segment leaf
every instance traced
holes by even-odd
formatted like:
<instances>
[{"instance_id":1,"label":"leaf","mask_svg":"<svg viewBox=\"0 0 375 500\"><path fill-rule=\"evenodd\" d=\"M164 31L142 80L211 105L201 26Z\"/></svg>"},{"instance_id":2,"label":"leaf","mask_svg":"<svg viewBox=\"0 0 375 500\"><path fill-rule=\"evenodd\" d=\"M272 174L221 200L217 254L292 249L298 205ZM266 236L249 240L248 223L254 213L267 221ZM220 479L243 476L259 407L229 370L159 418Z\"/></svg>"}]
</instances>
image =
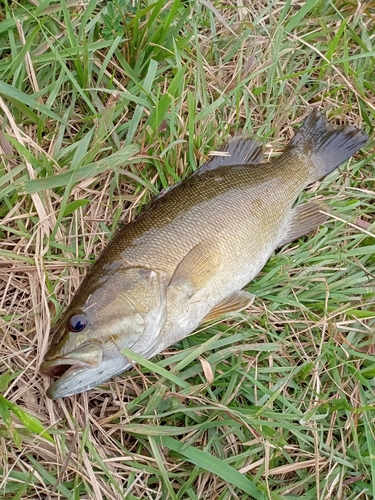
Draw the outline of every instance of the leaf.
<instances>
[{"instance_id":1,"label":"leaf","mask_svg":"<svg viewBox=\"0 0 375 500\"><path fill-rule=\"evenodd\" d=\"M191 387L189 383L186 382L172 373L163 368L156 364L146 359L130 350L130 349L125 348L121 350L121 353L129 359L138 363L152 372L155 372L181 387L181 388L188 389Z\"/></svg>"},{"instance_id":2,"label":"leaf","mask_svg":"<svg viewBox=\"0 0 375 500\"><path fill-rule=\"evenodd\" d=\"M214 379L214 376L212 368L209 362L205 359L201 357L198 358L201 363L205 377L208 383L212 383Z\"/></svg>"},{"instance_id":3,"label":"leaf","mask_svg":"<svg viewBox=\"0 0 375 500\"><path fill-rule=\"evenodd\" d=\"M13 373L13 374L9 372L6 372L1 375L0 376L0 393L1 393L7 390L10 383L10 382L16 378L17 374Z\"/></svg>"},{"instance_id":4,"label":"leaf","mask_svg":"<svg viewBox=\"0 0 375 500\"><path fill-rule=\"evenodd\" d=\"M21 448L21 436L13 426L10 413L9 406L9 401L5 399L1 394L0 397L0 416L4 423L7 430L11 436L14 442L19 449Z\"/></svg>"},{"instance_id":5,"label":"leaf","mask_svg":"<svg viewBox=\"0 0 375 500\"><path fill-rule=\"evenodd\" d=\"M195 465L208 472L210 472L216 475L225 481L236 486L238 488L250 495L256 500L265 500L265 496L261 490L245 476L224 461L213 456L207 452L191 446L187 446L183 443L176 440L170 437L155 437L156 441L174 451L184 456L189 461Z\"/></svg>"},{"instance_id":6,"label":"leaf","mask_svg":"<svg viewBox=\"0 0 375 500\"><path fill-rule=\"evenodd\" d=\"M26 105L40 112L61 123L65 124L63 120L46 106L40 103L28 95L0 80L0 93L9 98L15 101Z\"/></svg>"},{"instance_id":7,"label":"leaf","mask_svg":"<svg viewBox=\"0 0 375 500\"><path fill-rule=\"evenodd\" d=\"M73 494L65 485L65 484L59 481L56 481L57 477L46 469L41 462L37 460L30 454L26 454L26 456L35 469L39 474L43 481L45 483L49 485L55 485L56 483L56 488L66 499L71 500L78 497L74 495L75 490ZM57 475L57 471L55 470L55 474Z\"/></svg>"},{"instance_id":8,"label":"leaf","mask_svg":"<svg viewBox=\"0 0 375 500\"><path fill-rule=\"evenodd\" d=\"M31 415L20 407L6 400L6 403L8 407L19 419L28 430L34 434L37 434L51 442L54 443L53 439L48 432L44 427L38 418Z\"/></svg>"},{"instance_id":9,"label":"leaf","mask_svg":"<svg viewBox=\"0 0 375 500\"><path fill-rule=\"evenodd\" d=\"M114 170L122 166L133 156L139 152L139 146L135 145L129 145L110 156L102 159L90 164L78 167L74 172L70 171L41 179L37 179L22 181L16 183L19 190L25 194L30 194L41 191L67 185L73 177L73 182L78 182L81 180L94 177L99 174L107 170Z\"/></svg>"},{"instance_id":10,"label":"leaf","mask_svg":"<svg viewBox=\"0 0 375 500\"><path fill-rule=\"evenodd\" d=\"M370 481L371 486L371 490L369 492L374 499L375 495L375 482L373 479L375 476L375 437L373 421L373 412L369 411L364 411L362 414L362 424L364 428L364 437L366 438L367 444L366 450L368 454L371 471L371 475L372 481ZM362 404L366 407L368 407L368 401L366 396L366 392L362 386L359 386L360 397Z\"/></svg>"},{"instance_id":11,"label":"leaf","mask_svg":"<svg viewBox=\"0 0 375 500\"><path fill-rule=\"evenodd\" d=\"M11 420L9 408L7 403L9 402L4 398L4 397L0 395L0 415L3 421L3 422L8 429L11 425Z\"/></svg>"},{"instance_id":12,"label":"leaf","mask_svg":"<svg viewBox=\"0 0 375 500\"><path fill-rule=\"evenodd\" d=\"M82 199L80 200L75 200L67 204L64 211L63 217L69 216L70 215L77 210L82 207L85 206L90 203L90 200L86 199Z\"/></svg>"},{"instance_id":13,"label":"leaf","mask_svg":"<svg viewBox=\"0 0 375 500\"><path fill-rule=\"evenodd\" d=\"M288 33L294 29L298 24L315 6L318 2L320 0L307 0L298 11L295 15L293 15L284 30Z\"/></svg>"}]
</instances>

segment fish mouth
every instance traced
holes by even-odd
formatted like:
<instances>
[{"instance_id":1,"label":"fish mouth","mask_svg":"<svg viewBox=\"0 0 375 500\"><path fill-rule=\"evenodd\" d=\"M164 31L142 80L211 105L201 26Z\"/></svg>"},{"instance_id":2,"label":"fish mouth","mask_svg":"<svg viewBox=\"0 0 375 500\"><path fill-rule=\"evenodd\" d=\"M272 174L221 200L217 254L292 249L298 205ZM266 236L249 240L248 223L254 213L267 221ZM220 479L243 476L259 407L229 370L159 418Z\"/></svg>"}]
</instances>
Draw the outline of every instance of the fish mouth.
<instances>
[{"instance_id":1,"label":"fish mouth","mask_svg":"<svg viewBox=\"0 0 375 500\"><path fill-rule=\"evenodd\" d=\"M74 395L91 389L115 376L120 374L131 367L129 360L123 356L116 346L111 349L105 348L100 341L91 341L83 344L74 350L62 356L57 356L53 358L46 358L40 366L40 373L54 377L58 377L49 387L46 394L49 398L53 400Z\"/></svg>"},{"instance_id":2,"label":"fish mouth","mask_svg":"<svg viewBox=\"0 0 375 500\"><path fill-rule=\"evenodd\" d=\"M87 342L70 352L64 355L51 358L45 358L40 367L40 373L53 377L58 377L58 380L51 385L47 391L47 396L54 400L55 388L64 383L64 381L79 373L98 367L102 363L103 357L103 348L101 343L96 341L90 341L92 342Z\"/></svg>"},{"instance_id":3,"label":"fish mouth","mask_svg":"<svg viewBox=\"0 0 375 500\"><path fill-rule=\"evenodd\" d=\"M48 363L44 362L41 366L40 370L42 374L47 375L53 377L59 377L63 375L69 370L73 369L73 368L77 369L78 367L78 370L80 366L76 364L70 364L66 363L66 364L53 365L48 366Z\"/></svg>"}]
</instances>

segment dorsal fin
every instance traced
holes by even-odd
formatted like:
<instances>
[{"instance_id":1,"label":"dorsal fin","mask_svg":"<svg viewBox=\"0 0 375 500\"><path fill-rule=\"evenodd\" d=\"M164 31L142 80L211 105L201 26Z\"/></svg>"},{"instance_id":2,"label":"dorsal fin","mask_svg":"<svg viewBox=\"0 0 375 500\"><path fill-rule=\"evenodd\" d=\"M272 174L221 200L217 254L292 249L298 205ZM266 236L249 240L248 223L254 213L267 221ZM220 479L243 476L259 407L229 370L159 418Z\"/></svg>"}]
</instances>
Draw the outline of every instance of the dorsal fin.
<instances>
[{"instance_id":1,"label":"dorsal fin","mask_svg":"<svg viewBox=\"0 0 375 500\"><path fill-rule=\"evenodd\" d=\"M228 143L219 146L217 150L211 152L212 157L198 169L199 173L225 166L239 165L244 164L259 164L263 159L262 149L263 149L262 145L258 142L254 140L237 136L229 140Z\"/></svg>"},{"instance_id":2,"label":"dorsal fin","mask_svg":"<svg viewBox=\"0 0 375 500\"><path fill-rule=\"evenodd\" d=\"M255 165L261 163L263 159L263 145L252 139L246 138L239 136L235 136L228 141L228 143L221 145L214 151L210 153L211 157L208 161L200 166L192 175L200 174L204 172L225 166L248 164L253 164ZM153 202L163 197L167 193L183 182L181 181L177 182L177 183L162 190L153 198Z\"/></svg>"}]
</instances>

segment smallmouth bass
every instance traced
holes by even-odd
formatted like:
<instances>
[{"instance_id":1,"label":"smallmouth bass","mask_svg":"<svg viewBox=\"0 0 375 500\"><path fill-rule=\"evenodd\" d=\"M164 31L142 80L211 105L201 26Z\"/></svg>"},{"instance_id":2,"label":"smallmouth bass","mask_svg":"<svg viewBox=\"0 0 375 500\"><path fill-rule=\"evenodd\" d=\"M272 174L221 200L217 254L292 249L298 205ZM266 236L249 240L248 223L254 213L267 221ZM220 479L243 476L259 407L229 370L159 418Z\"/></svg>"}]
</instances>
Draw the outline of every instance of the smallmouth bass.
<instances>
[{"instance_id":1,"label":"smallmouth bass","mask_svg":"<svg viewBox=\"0 0 375 500\"><path fill-rule=\"evenodd\" d=\"M369 139L364 132L352 126L336 128L330 125L323 114L313 110L280 156L263 164L262 147L253 140L235 137L223 148L228 156L215 156L188 178L154 200L148 209L116 234L87 274L72 301L55 329L50 347L41 366L41 372L59 378L48 388L47 395L52 399L73 395L90 389L130 368L132 364L121 353L121 349L128 348L142 356L149 358L192 333L199 325L231 311L239 311L251 304L254 296L242 290L260 271L276 248L302 236L325 222L327 216L322 213L322 205L313 201L301 205L293 206L299 194L309 184L328 174L357 151Z\"/></svg>"}]
</instances>

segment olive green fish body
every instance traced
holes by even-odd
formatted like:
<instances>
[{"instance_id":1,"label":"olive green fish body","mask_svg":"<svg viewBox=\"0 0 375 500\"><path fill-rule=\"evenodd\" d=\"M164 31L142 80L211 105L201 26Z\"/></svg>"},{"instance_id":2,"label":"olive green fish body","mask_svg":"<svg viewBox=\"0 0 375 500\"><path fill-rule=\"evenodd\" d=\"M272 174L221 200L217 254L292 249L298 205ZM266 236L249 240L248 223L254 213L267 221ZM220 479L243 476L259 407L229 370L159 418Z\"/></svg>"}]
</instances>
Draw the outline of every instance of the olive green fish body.
<instances>
[{"instance_id":1,"label":"olive green fish body","mask_svg":"<svg viewBox=\"0 0 375 500\"><path fill-rule=\"evenodd\" d=\"M193 297L188 296L189 286L185 287L186 294L176 294L173 275L167 290L167 304L174 304L168 311L167 320L161 336L159 348L164 348L181 339L197 328L214 307L235 291L239 291L257 275L282 240L288 229L288 225L292 216L292 207L299 194L308 184L317 179L313 164L307 157L301 169L301 160L293 165L293 151L267 164L228 167L217 171L211 176L202 175L200 180L208 182L203 187L217 183L223 183L223 194L215 196L201 205L197 204L187 216L185 229L181 234L181 224L179 228L179 238L186 240L185 259L189 259L189 253L197 249L194 270L190 273L183 273L178 282L189 284L188 274L193 281L197 278L200 285L197 290L192 286ZM199 258L204 262L208 259L210 272L205 280L200 280ZM189 229L194 221L196 239L191 239ZM174 263L172 272L176 272Z\"/></svg>"},{"instance_id":2,"label":"olive green fish body","mask_svg":"<svg viewBox=\"0 0 375 500\"><path fill-rule=\"evenodd\" d=\"M82 392L127 369L132 365L119 351L126 347L148 358L190 334L204 321L213 319L226 312L243 308L251 302L251 295L240 290L255 277L277 247L315 228L326 219L319 204L313 202L293 207L298 196L307 185L325 175L353 154L368 139L364 133L353 127L333 129L321 114L314 112L308 117L283 154L268 163L260 163L262 156L255 142L236 139L228 148L233 157L213 159L191 176L156 199L144 213L117 233L89 272L58 326L41 370L47 373L61 376L49 389L49 396L55 398ZM239 150L248 147L248 156ZM250 158L253 164L242 164Z\"/></svg>"}]
</instances>

